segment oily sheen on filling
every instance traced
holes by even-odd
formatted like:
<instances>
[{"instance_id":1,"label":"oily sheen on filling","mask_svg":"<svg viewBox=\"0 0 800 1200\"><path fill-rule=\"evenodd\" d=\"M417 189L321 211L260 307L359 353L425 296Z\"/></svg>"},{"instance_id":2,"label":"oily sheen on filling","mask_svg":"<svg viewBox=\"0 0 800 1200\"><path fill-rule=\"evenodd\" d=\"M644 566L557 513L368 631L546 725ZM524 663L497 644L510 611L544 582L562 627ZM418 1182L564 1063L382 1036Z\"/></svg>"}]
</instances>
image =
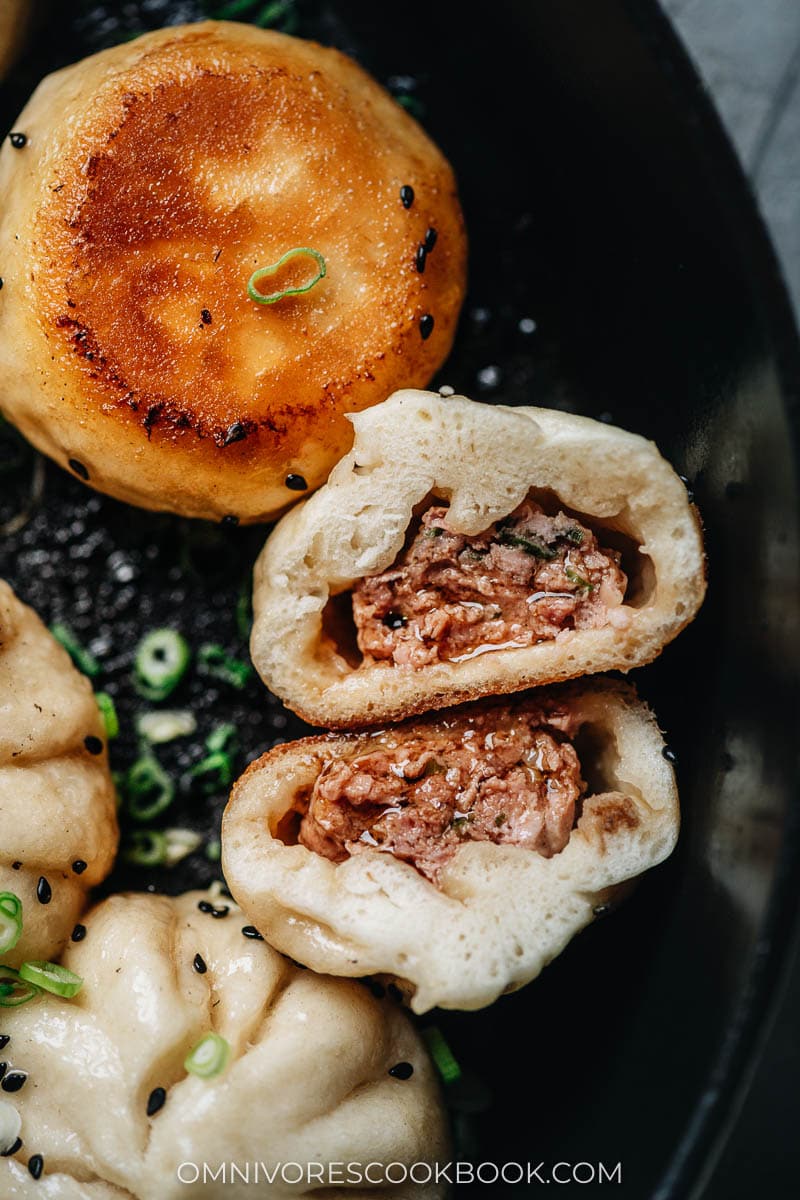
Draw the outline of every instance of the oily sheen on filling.
<instances>
[{"instance_id":1,"label":"oily sheen on filling","mask_svg":"<svg viewBox=\"0 0 800 1200\"><path fill-rule=\"evenodd\" d=\"M447 526L447 507L436 505L424 511L418 529L396 562L387 570L360 580L353 590L353 612L359 647L366 662L387 662L419 668L440 661L458 662L493 649L528 646L556 637L562 630L597 628L629 618L620 610L627 586L618 551L602 547L593 532L562 511L550 516L533 500L526 500L514 512L475 537L456 533Z\"/></svg>"},{"instance_id":2,"label":"oily sheen on filling","mask_svg":"<svg viewBox=\"0 0 800 1200\"><path fill-rule=\"evenodd\" d=\"M360 740L358 750L351 756L320 760L320 770L311 789L297 800L301 818L297 840L307 848L337 862L369 849L389 853L407 862L436 884L442 869L466 840L518 845L550 858L566 846L575 822L577 805L585 789L578 756L569 739L577 730L575 719L563 708L544 709L532 701L430 721L421 721L405 730L385 730Z\"/></svg>"}]
</instances>

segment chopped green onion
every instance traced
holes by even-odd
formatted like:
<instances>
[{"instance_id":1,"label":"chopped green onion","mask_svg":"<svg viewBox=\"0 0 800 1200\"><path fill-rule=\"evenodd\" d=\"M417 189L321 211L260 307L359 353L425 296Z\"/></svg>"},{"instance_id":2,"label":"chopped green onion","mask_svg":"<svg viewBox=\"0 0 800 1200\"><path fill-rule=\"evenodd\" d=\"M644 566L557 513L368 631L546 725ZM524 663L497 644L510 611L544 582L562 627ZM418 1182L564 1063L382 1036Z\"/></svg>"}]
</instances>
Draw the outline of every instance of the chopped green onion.
<instances>
[{"instance_id":1,"label":"chopped green onion","mask_svg":"<svg viewBox=\"0 0 800 1200\"><path fill-rule=\"evenodd\" d=\"M55 623L50 627L50 631L53 636L68 653L79 670L91 678L95 678L100 672L100 665L94 656L83 647L69 627L61 623Z\"/></svg>"},{"instance_id":2,"label":"chopped green onion","mask_svg":"<svg viewBox=\"0 0 800 1200\"><path fill-rule=\"evenodd\" d=\"M432 1026L423 1030L422 1033L432 1059L444 1083L448 1084L456 1082L461 1078L462 1072L460 1067L444 1037L438 1027Z\"/></svg>"},{"instance_id":3,"label":"chopped green onion","mask_svg":"<svg viewBox=\"0 0 800 1200\"><path fill-rule=\"evenodd\" d=\"M236 606L236 621L239 634L245 642L249 639L253 620L252 603L252 578L248 576L240 592Z\"/></svg>"},{"instance_id":4,"label":"chopped green onion","mask_svg":"<svg viewBox=\"0 0 800 1200\"><path fill-rule=\"evenodd\" d=\"M22 903L20 899L15 893L3 890L0 894L0 955L8 952L14 948L21 937L23 924L22 919Z\"/></svg>"},{"instance_id":5,"label":"chopped green onion","mask_svg":"<svg viewBox=\"0 0 800 1200\"><path fill-rule=\"evenodd\" d=\"M219 862L221 858L221 841L218 839L214 839L209 841L205 849L205 857L211 862Z\"/></svg>"},{"instance_id":6,"label":"chopped green onion","mask_svg":"<svg viewBox=\"0 0 800 1200\"><path fill-rule=\"evenodd\" d=\"M422 120L426 113L425 105L416 97L407 94L403 94L395 97L397 103L408 111L416 120Z\"/></svg>"},{"instance_id":7,"label":"chopped green onion","mask_svg":"<svg viewBox=\"0 0 800 1200\"><path fill-rule=\"evenodd\" d=\"M164 830L165 848L164 865L173 866L197 850L202 841L201 835L192 830L185 828L170 828Z\"/></svg>"},{"instance_id":8,"label":"chopped green onion","mask_svg":"<svg viewBox=\"0 0 800 1200\"><path fill-rule=\"evenodd\" d=\"M151 632L144 637L138 646L135 659L135 683L137 690L144 698L154 701L166 699L174 690L183 677L189 665L190 653L188 645L180 633L171 629L163 628Z\"/></svg>"},{"instance_id":9,"label":"chopped green onion","mask_svg":"<svg viewBox=\"0 0 800 1200\"><path fill-rule=\"evenodd\" d=\"M251 677L253 672L249 664L226 654L220 645L207 643L201 646L198 653L198 665L201 673L229 684L239 690L243 689Z\"/></svg>"},{"instance_id":10,"label":"chopped green onion","mask_svg":"<svg viewBox=\"0 0 800 1200\"><path fill-rule=\"evenodd\" d=\"M283 18L291 13L293 5L293 0L272 0L272 2L266 4L256 16L254 22L258 26L262 28L270 27Z\"/></svg>"},{"instance_id":11,"label":"chopped green onion","mask_svg":"<svg viewBox=\"0 0 800 1200\"><path fill-rule=\"evenodd\" d=\"M166 710L142 713L137 717L136 726L138 734L151 744L163 744L180 737L192 735L196 730L197 722L193 713L188 710Z\"/></svg>"},{"instance_id":12,"label":"chopped green onion","mask_svg":"<svg viewBox=\"0 0 800 1200\"><path fill-rule=\"evenodd\" d=\"M229 2L224 4L212 14L215 19L224 20L230 20L247 13L251 9L255 7L259 0L229 0Z\"/></svg>"},{"instance_id":13,"label":"chopped green onion","mask_svg":"<svg viewBox=\"0 0 800 1200\"><path fill-rule=\"evenodd\" d=\"M519 548L529 555L548 561L556 558L556 551L550 547L533 533L528 533L523 537L505 530L499 533L498 541L503 544Z\"/></svg>"},{"instance_id":14,"label":"chopped green onion","mask_svg":"<svg viewBox=\"0 0 800 1200\"><path fill-rule=\"evenodd\" d=\"M102 718L105 730L106 736L109 740L118 736L120 728L118 716L114 702L111 696L105 692L100 692L95 694L95 699Z\"/></svg>"},{"instance_id":15,"label":"chopped green onion","mask_svg":"<svg viewBox=\"0 0 800 1200\"><path fill-rule=\"evenodd\" d=\"M236 725L232 723L225 723L212 730L205 741L205 746L210 752L225 751L234 754L238 738L238 731Z\"/></svg>"},{"instance_id":16,"label":"chopped green onion","mask_svg":"<svg viewBox=\"0 0 800 1200\"><path fill-rule=\"evenodd\" d=\"M123 859L130 864L142 866L161 866L166 861L167 847L166 837L162 832L155 830L140 830L130 834L123 851Z\"/></svg>"},{"instance_id":17,"label":"chopped green onion","mask_svg":"<svg viewBox=\"0 0 800 1200\"><path fill-rule=\"evenodd\" d=\"M208 1033L196 1044L184 1061L185 1070L201 1078L209 1078L220 1074L226 1066L230 1053L230 1044L218 1034Z\"/></svg>"},{"instance_id":18,"label":"chopped green onion","mask_svg":"<svg viewBox=\"0 0 800 1200\"><path fill-rule=\"evenodd\" d=\"M175 786L171 778L153 755L147 754L139 758L126 773L124 788L127 801L127 810L134 819L145 823L150 821L163 812L171 804L175 794Z\"/></svg>"},{"instance_id":19,"label":"chopped green onion","mask_svg":"<svg viewBox=\"0 0 800 1200\"><path fill-rule=\"evenodd\" d=\"M247 285L248 297L257 303L266 305L275 303L281 299L306 293L325 277L327 270L325 259L318 251L307 247L297 247L288 251L283 255L272 265L256 270L251 276ZM273 293L265 294L258 290L256 285L263 279L274 276L283 264L299 255L305 255L316 261L318 268L317 272L309 282L299 287L289 288Z\"/></svg>"},{"instance_id":20,"label":"chopped green onion","mask_svg":"<svg viewBox=\"0 0 800 1200\"><path fill-rule=\"evenodd\" d=\"M580 587L589 591L595 590L592 584L571 568L565 567L565 576L573 583Z\"/></svg>"},{"instance_id":21,"label":"chopped green onion","mask_svg":"<svg viewBox=\"0 0 800 1200\"><path fill-rule=\"evenodd\" d=\"M41 989L33 984L21 979L18 971L6 966L0 966L0 1008L7 1007L17 1007L39 996Z\"/></svg>"},{"instance_id":22,"label":"chopped green onion","mask_svg":"<svg viewBox=\"0 0 800 1200\"><path fill-rule=\"evenodd\" d=\"M19 969L20 978L40 989L65 998L72 998L79 992L83 984L83 979L76 974L59 964L45 961L30 961L22 964Z\"/></svg>"},{"instance_id":23,"label":"chopped green onion","mask_svg":"<svg viewBox=\"0 0 800 1200\"><path fill-rule=\"evenodd\" d=\"M200 781L202 793L209 795L226 788L232 784L235 774L232 756L222 751L217 751L207 756L192 767L188 774L191 781Z\"/></svg>"},{"instance_id":24,"label":"chopped green onion","mask_svg":"<svg viewBox=\"0 0 800 1200\"><path fill-rule=\"evenodd\" d=\"M576 545L580 545L584 540L584 533L579 527L571 527L564 535L569 541Z\"/></svg>"}]
</instances>

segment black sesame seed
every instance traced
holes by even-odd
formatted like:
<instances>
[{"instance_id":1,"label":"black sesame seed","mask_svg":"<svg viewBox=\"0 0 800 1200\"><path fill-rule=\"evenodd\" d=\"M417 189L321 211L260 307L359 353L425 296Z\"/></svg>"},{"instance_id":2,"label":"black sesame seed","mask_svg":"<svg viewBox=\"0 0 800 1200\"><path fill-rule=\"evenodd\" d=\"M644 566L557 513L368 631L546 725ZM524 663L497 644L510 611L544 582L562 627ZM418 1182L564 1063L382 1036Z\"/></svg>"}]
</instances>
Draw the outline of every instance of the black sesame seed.
<instances>
[{"instance_id":1,"label":"black sesame seed","mask_svg":"<svg viewBox=\"0 0 800 1200\"><path fill-rule=\"evenodd\" d=\"M16 1141L6 1151L0 1152L0 1157L9 1157L15 1155L22 1148L23 1144L21 1137L17 1137Z\"/></svg>"},{"instance_id":2,"label":"black sesame seed","mask_svg":"<svg viewBox=\"0 0 800 1200\"><path fill-rule=\"evenodd\" d=\"M0 277L0 289L1 291L4 285L4 281L2 277Z\"/></svg>"},{"instance_id":3,"label":"black sesame seed","mask_svg":"<svg viewBox=\"0 0 800 1200\"><path fill-rule=\"evenodd\" d=\"M151 1092L148 1098L146 1108L146 1112L149 1117L155 1115L163 1106L166 1100L166 1090L162 1087L156 1087Z\"/></svg>"},{"instance_id":4,"label":"black sesame seed","mask_svg":"<svg viewBox=\"0 0 800 1200\"><path fill-rule=\"evenodd\" d=\"M247 434L247 430L242 422L235 422L227 429L221 446L225 448L246 438Z\"/></svg>"},{"instance_id":5,"label":"black sesame seed","mask_svg":"<svg viewBox=\"0 0 800 1200\"><path fill-rule=\"evenodd\" d=\"M22 866L22 861L17 860L12 863L12 870L20 870Z\"/></svg>"},{"instance_id":6,"label":"black sesame seed","mask_svg":"<svg viewBox=\"0 0 800 1200\"><path fill-rule=\"evenodd\" d=\"M38 901L42 904L48 904L52 897L52 889L47 879L43 875L38 880L36 892Z\"/></svg>"},{"instance_id":7,"label":"black sesame seed","mask_svg":"<svg viewBox=\"0 0 800 1200\"><path fill-rule=\"evenodd\" d=\"M18 149L22 149L27 145L28 139L24 133L18 132L11 132L9 135L10 142L13 148Z\"/></svg>"},{"instance_id":8,"label":"black sesame seed","mask_svg":"<svg viewBox=\"0 0 800 1200\"><path fill-rule=\"evenodd\" d=\"M417 272L421 274L424 273L426 264L427 252L425 245L421 244L416 248L415 259L415 264Z\"/></svg>"},{"instance_id":9,"label":"black sesame seed","mask_svg":"<svg viewBox=\"0 0 800 1200\"><path fill-rule=\"evenodd\" d=\"M44 1160L42 1154L35 1154L28 1160L28 1171L34 1180L38 1180L42 1175L44 1167Z\"/></svg>"},{"instance_id":10,"label":"black sesame seed","mask_svg":"<svg viewBox=\"0 0 800 1200\"><path fill-rule=\"evenodd\" d=\"M414 201L415 195L413 187L409 185L403 185L400 189L400 199L405 209L410 209Z\"/></svg>"},{"instance_id":11,"label":"black sesame seed","mask_svg":"<svg viewBox=\"0 0 800 1200\"><path fill-rule=\"evenodd\" d=\"M197 953L194 958L193 962L193 966L196 972L200 974L205 974L207 971L207 964L201 955Z\"/></svg>"},{"instance_id":12,"label":"black sesame seed","mask_svg":"<svg viewBox=\"0 0 800 1200\"><path fill-rule=\"evenodd\" d=\"M407 618L398 612L391 611L382 618L382 624L390 629L398 629L404 627L407 623Z\"/></svg>"},{"instance_id":13,"label":"black sesame seed","mask_svg":"<svg viewBox=\"0 0 800 1200\"><path fill-rule=\"evenodd\" d=\"M81 859L77 859L72 864L72 871L78 875L82 874L87 868L87 862ZM97 751L92 751L92 753L97 753Z\"/></svg>"},{"instance_id":14,"label":"black sesame seed","mask_svg":"<svg viewBox=\"0 0 800 1200\"><path fill-rule=\"evenodd\" d=\"M241 932L247 938L257 940L263 940L263 937L257 929L257 928L251 925L243 926Z\"/></svg>"},{"instance_id":15,"label":"black sesame seed","mask_svg":"<svg viewBox=\"0 0 800 1200\"><path fill-rule=\"evenodd\" d=\"M425 314L420 318L419 325L420 333L423 340L427 340L430 336L434 327L434 317L430 314Z\"/></svg>"},{"instance_id":16,"label":"black sesame seed","mask_svg":"<svg viewBox=\"0 0 800 1200\"><path fill-rule=\"evenodd\" d=\"M8 1093L13 1093L19 1091L25 1085L27 1078L27 1073L19 1071L12 1071L5 1075L0 1083L2 1090Z\"/></svg>"},{"instance_id":17,"label":"black sesame seed","mask_svg":"<svg viewBox=\"0 0 800 1200\"><path fill-rule=\"evenodd\" d=\"M1 1081L6 1072L8 1065L7 1061L0 1061L0 1079Z\"/></svg>"},{"instance_id":18,"label":"black sesame seed","mask_svg":"<svg viewBox=\"0 0 800 1200\"><path fill-rule=\"evenodd\" d=\"M71 935L71 940L74 942L82 941L85 937L87 931L85 925L79 923L75 925Z\"/></svg>"},{"instance_id":19,"label":"black sesame seed","mask_svg":"<svg viewBox=\"0 0 800 1200\"><path fill-rule=\"evenodd\" d=\"M219 919L227 916L230 910L229 906L221 906L217 908L212 907L210 915L214 918Z\"/></svg>"},{"instance_id":20,"label":"black sesame seed","mask_svg":"<svg viewBox=\"0 0 800 1200\"><path fill-rule=\"evenodd\" d=\"M291 473L285 478L285 486L291 490L300 491L307 490L308 486L306 479L301 474Z\"/></svg>"},{"instance_id":21,"label":"black sesame seed","mask_svg":"<svg viewBox=\"0 0 800 1200\"><path fill-rule=\"evenodd\" d=\"M212 323L212 314L208 309L204 308L201 312L201 319L202 323L207 325Z\"/></svg>"},{"instance_id":22,"label":"black sesame seed","mask_svg":"<svg viewBox=\"0 0 800 1200\"><path fill-rule=\"evenodd\" d=\"M405 1062L400 1062L389 1069L388 1074L394 1078L405 1080L409 1079L413 1074L414 1069L411 1063Z\"/></svg>"},{"instance_id":23,"label":"black sesame seed","mask_svg":"<svg viewBox=\"0 0 800 1200\"><path fill-rule=\"evenodd\" d=\"M8 1044L10 1040L10 1035L0 1034L0 1050L4 1049Z\"/></svg>"},{"instance_id":24,"label":"black sesame seed","mask_svg":"<svg viewBox=\"0 0 800 1200\"><path fill-rule=\"evenodd\" d=\"M220 524L225 527L235 527L239 525L239 517L235 515L231 514L223 517Z\"/></svg>"},{"instance_id":25,"label":"black sesame seed","mask_svg":"<svg viewBox=\"0 0 800 1200\"><path fill-rule=\"evenodd\" d=\"M666 761L672 764L677 763L677 754L669 747L664 747L662 751L662 755Z\"/></svg>"},{"instance_id":26,"label":"black sesame seed","mask_svg":"<svg viewBox=\"0 0 800 1200\"><path fill-rule=\"evenodd\" d=\"M200 912L206 913L210 913L214 911L214 907L209 901L201 900L198 904L198 908Z\"/></svg>"},{"instance_id":27,"label":"black sesame seed","mask_svg":"<svg viewBox=\"0 0 800 1200\"><path fill-rule=\"evenodd\" d=\"M89 472L83 463L76 459L69 459L68 466L77 476L85 481L89 481Z\"/></svg>"},{"instance_id":28,"label":"black sesame seed","mask_svg":"<svg viewBox=\"0 0 800 1200\"><path fill-rule=\"evenodd\" d=\"M437 231L434 227L429 227L426 232L424 242L425 250L430 253L433 249L436 243L438 235Z\"/></svg>"},{"instance_id":29,"label":"black sesame seed","mask_svg":"<svg viewBox=\"0 0 800 1200\"><path fill-rule=\"evenodd\" d=\"M100 755L103 750L103 743L101 739L93 735L89 735L84 738L84 745L87 751L93 755Z\"/></svg>"}]
</instances>

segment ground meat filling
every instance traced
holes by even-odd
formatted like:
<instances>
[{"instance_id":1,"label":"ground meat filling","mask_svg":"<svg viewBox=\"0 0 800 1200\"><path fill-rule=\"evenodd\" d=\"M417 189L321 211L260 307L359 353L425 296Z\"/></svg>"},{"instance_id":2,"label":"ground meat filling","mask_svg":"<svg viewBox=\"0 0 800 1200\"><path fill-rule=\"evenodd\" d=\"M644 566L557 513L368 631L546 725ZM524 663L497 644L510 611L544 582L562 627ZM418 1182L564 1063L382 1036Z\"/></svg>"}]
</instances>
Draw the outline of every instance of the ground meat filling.
<instances>
[{"instance_id":1,"label":"ground meat filling","mask_svg":"<svg viewBox=\"0 0 800 1200\"><path fill-rule=\"evenodd\" d=\"M417 533L390 570L360 580L353 590L353 612L359 647L366 662L387 661L419 668L441 660L458 662L489 650L527 646L556 637L562 630L595 628L627 623L627 613L620 609L627 585L617 551L600 547L594 533L563 512L550 517L536 504L527 500L507 517L473 538L452 532L446 525L447 507L430 507L423 515Z\"/></svg>"},{"instance_id":2,"label":"ground meat filling","mask_svg":"<svg viewBox=\"0 0 800 1200\"><path fill-rule=\"evenodd\" d=\"M576 805L585 788L578 756L566 736L575 732L573 720L564 709L547 710L527 704L498 708L458 718L418 723L408 729L372 735L353 757L323 760L300 824L299 843L336 862L368 849L386 852L409 863L436 884L442 869L466 840L518 845L549 857L564 849L576 819Z\"/></svg>"}]
</instances>

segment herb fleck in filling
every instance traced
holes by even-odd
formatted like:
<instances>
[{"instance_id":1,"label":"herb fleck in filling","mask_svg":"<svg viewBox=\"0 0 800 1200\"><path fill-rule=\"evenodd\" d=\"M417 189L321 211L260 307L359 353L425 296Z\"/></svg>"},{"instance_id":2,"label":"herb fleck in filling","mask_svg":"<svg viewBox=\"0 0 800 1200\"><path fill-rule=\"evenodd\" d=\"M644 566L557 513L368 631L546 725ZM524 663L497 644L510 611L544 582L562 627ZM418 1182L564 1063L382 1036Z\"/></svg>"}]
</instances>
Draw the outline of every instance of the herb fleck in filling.
<instances>
[{"instance_id":1,"label":"herb fleck in filling","mask_svg":"<svg viewBox=\"0 0 800 1200\"><path fill-rule=\"evenodd\" d=\"M441 505L428 508L416 532L398 560L389 569L360 581L353 590L353 611L359 646L367 662L389 661L402 666L421 667L440 661L461 661L490 650L531 646L556 637L564 630L626 624L630 616L622 606L627 583L618 551L602 547L593 532L562 511L549 516L536 504L527 500L508 516L474 537L456 533L447 525L448 509Z\"/></svg>"}]
</instances>

